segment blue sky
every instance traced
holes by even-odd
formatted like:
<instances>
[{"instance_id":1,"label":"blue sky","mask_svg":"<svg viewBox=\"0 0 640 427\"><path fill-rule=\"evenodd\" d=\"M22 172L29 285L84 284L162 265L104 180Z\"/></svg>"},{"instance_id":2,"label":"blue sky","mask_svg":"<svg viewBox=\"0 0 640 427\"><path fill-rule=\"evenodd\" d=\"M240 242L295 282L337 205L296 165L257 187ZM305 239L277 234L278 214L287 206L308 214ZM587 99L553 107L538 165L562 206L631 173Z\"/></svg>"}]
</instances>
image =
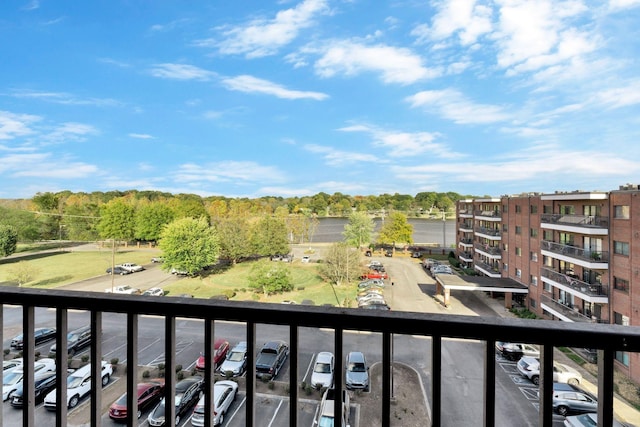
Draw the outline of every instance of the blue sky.
<instances>
[{"instance_id":1,"label":"blue sky","mask_svg":"<svg viewBox=\"0 0 640 427\"><path fill-rule=\"evenodd\" d=\"M104 191L136 189L233 197L296 196L340 192L351 195L408 194L431 191L494 196L532 191L611 190L624 183L640 183L640 0L583 1L365 0L219 1L147 0L66 2L49 0L1 1L0 7L0 198L30 197L42 191Z\"/></svg>"}]
</instances>

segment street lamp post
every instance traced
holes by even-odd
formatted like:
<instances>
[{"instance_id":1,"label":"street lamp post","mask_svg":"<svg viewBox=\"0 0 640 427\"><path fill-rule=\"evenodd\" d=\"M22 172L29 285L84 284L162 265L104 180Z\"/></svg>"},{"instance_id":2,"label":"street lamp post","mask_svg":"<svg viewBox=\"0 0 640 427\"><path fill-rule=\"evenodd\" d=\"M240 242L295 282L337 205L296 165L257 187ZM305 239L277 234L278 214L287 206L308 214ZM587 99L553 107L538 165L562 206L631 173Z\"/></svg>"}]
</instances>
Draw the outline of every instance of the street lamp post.
<instances>
[{"instance_id":1,"label":"street lamp post","mask_svg":"<svg viewBox=\"0 0 640 427\"><path fill-rule=\"evenodd\" d=\"M443 208L442 212L443 236L443 248L446 249L446 212Z\"/></svg>"}]
</instances>

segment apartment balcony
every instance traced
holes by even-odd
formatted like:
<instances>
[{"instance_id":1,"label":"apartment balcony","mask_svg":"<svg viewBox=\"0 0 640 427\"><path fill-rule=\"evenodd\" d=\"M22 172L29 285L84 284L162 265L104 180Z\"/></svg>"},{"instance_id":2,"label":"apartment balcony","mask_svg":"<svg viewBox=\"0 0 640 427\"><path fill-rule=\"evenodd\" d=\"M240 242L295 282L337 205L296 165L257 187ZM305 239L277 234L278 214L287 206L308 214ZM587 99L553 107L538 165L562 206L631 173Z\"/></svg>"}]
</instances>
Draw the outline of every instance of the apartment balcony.
<instances>
[{"instance_id":1,"label":"apartment balcony","mask_svg":"<svg viewBox=\"0 0 640 427\"><path fill-rule=\"evenodd\" d=\"M501 214L499 210L475 210L474 213L475 218L479 220L494 221L501 221Z\"/></svg>"},{"instance_id":2,"label":"apartment balcony","mask_svg":"<svg viewBox=\"0 0 640 427\"><path fill-rule=\"evenodd\" d=\"M462 209L457 211L457 213L459 217L464 218L473 218L473 210L471 209Z\"/></svg>"},{"instance_id":3,"label":"apartment balcony","mask_svg":"<svg viewBox=\"0 0 640 427\"><path fill-rule=\"evenodd\" d=\"M57 344L61 349L67 346L67 325L69 316L79 310L89 312L92 335L89 360L100 360L103 355L103 319L116 313L122 315L125 324L120 333L126 336L126 388L127 426L137 426L136 380L138 376L139 321L152 318L164 324L165 399L173 403L177 376L175 372L177 349L176 325L188 320L201 320L204 330L204 349L211 349L218 322L238 323L246 328L248 368L243 405L246 426L265 425L264 420L256 418L256 411L264 397L256 397L255 361L257 328L266 325L285 326L288 330L291 371L287 401L299 403L285 406L290 426L302 425L299 421L300 389L297 375L302 328L321 328L333 331L333 347L336 355L345 355L343 340L345 332L358 331L380 334L382 376L379 403L383 427L399 425L393 414L400 396L393 397L392 363L394 359L393 334L427 338L431 351L412 350L421 358L428 359L430 385L425 391L430 408L430 420L425 420L424 425L440 426L447 417L442 408L448 403L442 399L443 384L449 376L445 372L443 341L462 340L478 341L484 350L477 376L481 385L482 403L477 415L479 425L495 426L499 419L504 426L504 414L496 412L496 401L505 397L496 388L497 363L495 353L495 341L528 342L541 347L541 373L538 426L553 426L552 396L553 348L561 346L598 349L598 425L608 427L613 425L614 378L613 370L616 351L640 352L640 329L617 325L570 323L495 317L458 316L409 312L354 309L165 297L154 297L1 287L0 300L3 304L22 308L22 329L24 333L23 359L34 360L35 348L34 328L36 307L55 311ZM87 425L100 426L104 408L102 394L100 364L91 364L91 386ZM56 426L68 426L67 390L64 382L57 388ZM213 414L210 399L214 377L211 357L206 357L204 376L205 414ZM36 406L32 397L26 399L21 411L23 427L38 425L35 416ZM25 396L34 396L34 373L30 363L26 363L23 384ZM57 376L62 379L66 374L68 355L61 351L56 353ZM168 427L174 426L175 407L167 404L165 415ZM344 357L335 357L335 373L344 372ZM336 393L335 413L341 413L343 401L342 393ZM344 389L343 375L334 375L335 389ZM0 312L0 324L6 326L11 319L4 314L6 308ZM212 420L205 416L205 425L210 427Z\"/></svg>"},{"instance_id":4,"label":"apartment balcony","mask_svg":"<svg viewBox=\"0 0 640 427\"><path fill-rule=\"evenodd\" d=\"M497 265L493 265L480 261L476 260L474 263L474 268L488 277L497 278L502 278L501 273Z\"/></svg>"},{"instance_id":5,"label":"apartment balcony","mask_svg":"<svg viewBox=\"0 0 640 427\"><path fill-rule=\"evenodd\" d=\"M476 243L474 246L475 251L491 259L502 259L502 251L500 247L496 246L491 246L479 243Z\"/></svg>"},{"instance_id":6,"label":"apartment balcony","mask_svg":"<svg viewBox=\"0 0 640 427\"><path fill-rule=\"evenodd\" d=\"M501 229L496 228L480 227L476 227L474 231L475 231L475 235L479 237L483 237L490 240L501 240L501 236L502 234L500 230Z\"/></svg>"},{"instance_id":7,"label":"apartment balcony","mask_svg":"<svg viewBox=\"0 0 640 427\"><path fill-rule=\"evenodd\" d=\"M551 296L543 294L540 301L542 308L556 317L566 322L598 323L599 320L595 317L586 315L580 312L578 307L562 303L564 302L554 300Z\"/></svg>"},{"instance_id":8,"label":"apartment balcony","mask_svg":"<svg viewBox=\"0 0 640 427\"><path fill-rule=\"evenodd\" d=\"M473 232L473 224L471 223L461 223L458 228L460 232L471 233Z\"/></svg>"},{"instance_id":9,"label":"apartment balcony","mask_svg":"<svg viewBox=\"0 0 640 427\"><path fill-rule=\"evenodd\" d=\"M460 238L458 243L460 244L458 245L464 248L469 248L469 249L473 247L473 239L471 238Z\"/></svg>"},{"instance_id":10,"label":"apartment balcony","mask_svg":"<svg viewBox=\"0 0 640 427\"><path fill-rule=\"evenodd\" d=\"M593 251L569 245L543 240L541 243L541 254L547 256L563 261L573 263L592 270L605 270L609 268L609 251Z\"/></svg>"},{"instance_id":11,"label":"apartment balcony","mask_svg":"<svg viewBox=\"0 0 640 427\"><path fill-rule=\"evenodd\" d=\"M609 217L583 215L541 214L541 228L588 235L600 235L604 236L608 235Z\"/></svg>"},{"instance_id":12,"label":"apartment balcony","mask_svg":"<svg viewBox=\"0 0 640 427\"><path fill-rule=\"evenodd\" d=\"M557 272L548 268L543 267L540 270L542 281L552 286L573 294L585 301L601 304L609 304L608 292L608 288L598 283L588 283L569 275Z\"/></svg>"},{"instance_id":13,"label":"apartment balcony","mask_svg":"<svg viewBox=\"0 0 640 427\"><path fill-rule=\"evenodd\" d=\"M460 252L459 254L459 258L460 260L468 263L472 263L473 261L473 254L472 252L468 252L464 251L466 252Z\"/></svg>"}]
</instances>

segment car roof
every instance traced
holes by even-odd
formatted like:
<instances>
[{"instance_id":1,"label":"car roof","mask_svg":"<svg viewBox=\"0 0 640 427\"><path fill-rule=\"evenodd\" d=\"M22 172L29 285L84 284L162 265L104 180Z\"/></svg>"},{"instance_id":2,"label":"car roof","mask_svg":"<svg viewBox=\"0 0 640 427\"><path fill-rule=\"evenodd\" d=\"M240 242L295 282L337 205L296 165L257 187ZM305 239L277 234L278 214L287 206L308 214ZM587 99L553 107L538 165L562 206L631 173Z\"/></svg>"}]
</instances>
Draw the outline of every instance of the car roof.
<instances>
[{"instance_id":1,"label":"car roof","mask_svg":"<svg viewBox=\"0 0 640 427\"><path fill-rule=\"evenodd\" d=\"M365 361L365 357L363 353L361 352L355 351L348 353L348 360L351 362L363 362Z\"/></svg>"},{"instance_id":2,"label":"car roof","mask_svg":"<svg viewBox=\"0 0 640 427\"><path fill-rule=\"evenodd\" d=\"M233 348L232 351L246 351L247 349L247 342L245 341L240 341L242 342L238 342Z\"/></svg>"},{"instance_id":3,"label":"car roof","mask_svg":"<svg viewBox=\"0 0 640 427\"><path fill-rule=\"evenodd\" d=\"M319 352L316 358L316 362L326 363L327 362L331 361L333 358L333 354L330 352Z\"/></svg>"},{"instance_id":4,"label":"car roof","mask_svg":"<svg viewBox=\"0 0 640 427\"><path fill-rule=\"evenodd\" d=\"M226 343L228 344L227 340L222 338L219 338L215 340L214 344L214 348L218 349L219 348L224 344Z\"/></svg>"},{"instance_id":5,"label":"car roof","mask_svg":"<svg viewBox=\"0 0 640 427\"><path fill-rule=\"evenodd\" d=\"M202 381L202 377L195 376L193 377L186 378L180 381L176 384L175 389L176 393L181 393L185 391L195 383Z\"/></svg>"}]
</instances>

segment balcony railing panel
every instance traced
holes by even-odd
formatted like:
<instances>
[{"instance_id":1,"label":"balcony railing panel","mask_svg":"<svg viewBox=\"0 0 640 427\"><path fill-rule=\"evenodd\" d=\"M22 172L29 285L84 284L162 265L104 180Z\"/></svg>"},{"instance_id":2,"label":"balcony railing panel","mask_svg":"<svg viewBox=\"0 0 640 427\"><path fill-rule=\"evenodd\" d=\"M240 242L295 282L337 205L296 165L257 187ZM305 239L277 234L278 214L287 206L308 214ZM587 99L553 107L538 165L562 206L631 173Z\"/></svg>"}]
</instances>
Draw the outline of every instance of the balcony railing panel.
<instances>
[{"instance_id":1,"label":"balcony railing panel","mask_svg":"<svg viewBox=\"0 0 640 427\"><path fill-rule=\"evenodd\" d=\"M485 235L498 237L502 235L500 229L496 228L480 227L476 227L475 230L476 233Z\"/></svg>"},{"instance_id":2,"label":"balcony railing panel","mask_svg":"<svg viewBox=\"0 0 640 427\"><path fill-rule=\"evenodd\" d=\"M553 299L551 296L542 294L541 298L541 302L546 304L551 307L556 311L562 314L569 319L575 322L597 323L597 319L593 319L591 317L579 312L578 307L562 303Z\"/></svg>"},{"instance_id":3,"label":"balcony railing panel","mask_svg":"<svg viewBox=\"0 0 640 427\"><path fill-rule=\"evenodd\" d=\"M566 274L564 274L544 267L540 269L542 278L543 276L555 282L568 287L582 294L596 297L601 296L608 296L608 287L598 283L588 283Z\"/></svg>"},{"instance_id":4,"label":"balcony railing panel","mask_svg":"<svg viewBox=\"0 0 640 427\"><path fill-rule=\"evenodd\" d=\"M640 329L616 325L568 323L540 320L530 320L494 317L459 316L393 311L385 312L334 307L304 306L182 298L164 298L83 292L8 288L0 288L0 303L22 306L27 314L24 324L26 349L24 357L33 358L33 321L28 313L36 307L56 308L60 315L56 323L61 324L69 309L85 310L91 313L92 330L96 333L92 339L92 360L100 360L101 319L103 313L127 313L128 346L135 352L134 335L135 316L144 315L160 316L165 319L166 400L172 402L175 385L175 330L176 318L185 318L241 322L247 324L248 366L246 389L246 419L249 426L254 426L255 390L255 324L284 325L295 331L301 327L324 328L333 329L335 334L335 354L343 354L342 329L383 333L383 394L381 398L383 427L391 426L391 385L390 380L392 334L400 334L432 337L433 344L432 420L434 426L441 425L441 363L442 351L440 342L443 337L485 341L491 349L496 340L518 342L525 336L528 342L545 346L544 366L548 366L554 346L589 347L601 350L598 359L602 371L609 374L599 377L598 401L611 403L613 391L613 358L616 351L640 352ZM484 410L482 416L484 426L495 426L495 378L485 379ZM93 392L91 401L92 425L99 425L101 390L98 369L92 371ZM599 418L604 426L612 425L612 410L599 405ZM541 425L551 426L551 408L543 404L544 410L541 414ZM496 371L492 354L487 348L485 370L489 373ZM25 389L32 387L33 369L27 362ZM543 383L539 391L544 402L550 399L552 390ZM173 405L166 405L168 426L173 424L174 416ZM297 340L291 331L291 354L299 351ZM296 375L290 375L289 387L292 392L298 386ZM65 414L63 406L67 399L58 399L58 414ZM33 401L26 399L24 413L33 410ZM127 381L127 394L134 395L134 383ZM290 425L296 426L295 410L291 409ZM65 351L57 351L58 361L66 359ZM206 333L210 344L213 329ZM127 424L136 425L137 421L130 418ZM335 382L340 386L342 378Z\"/></svg>"},{"instance_id":5,"label":"balcony railing panel","mask_svg":"<svg viewBox=\"0 0 640 427\"><path fill-rule=\"evenodd\" d=\"M501 217L501 212L498 210L475 210L473 214L477 217L483 217L495 219L500 219Z\"/></svg>"},{"instance_id":6,"label":"balcony railing panel","mask_svg":"<svg viewBox=\"0 0 640 427\"><path fill-rule=\"evenodd\" d=\"M502 255L502 251L500 247L498 246L492 246L484 244L478 243L474 244L475 249L490 255L499 257Z\"/></svg>"},{"instance_id":7,"label":"balcony railing panel","mask_svg":"<svg viewBox=\"0 0 640 427\"><path fill-rule=\"evenodd\" d=\"M597 251L580 248L575 246L544 240L541 243L541 249L547 250L554 253L580 259L589 262L609 262L609 251Z\"/></svg>"},{"instance_id":8,"label":"balcony railing panel","mask_svg":"<svg viewBox=\"0 0 640 427\"><path fill-rule=\"evenodd\" d=\"M609 218L602 216L576 215L574 214L541 214L541 223L558 224L573 226L596 228L608 228L609 224Z\"/></svg>"}]
</instances>

